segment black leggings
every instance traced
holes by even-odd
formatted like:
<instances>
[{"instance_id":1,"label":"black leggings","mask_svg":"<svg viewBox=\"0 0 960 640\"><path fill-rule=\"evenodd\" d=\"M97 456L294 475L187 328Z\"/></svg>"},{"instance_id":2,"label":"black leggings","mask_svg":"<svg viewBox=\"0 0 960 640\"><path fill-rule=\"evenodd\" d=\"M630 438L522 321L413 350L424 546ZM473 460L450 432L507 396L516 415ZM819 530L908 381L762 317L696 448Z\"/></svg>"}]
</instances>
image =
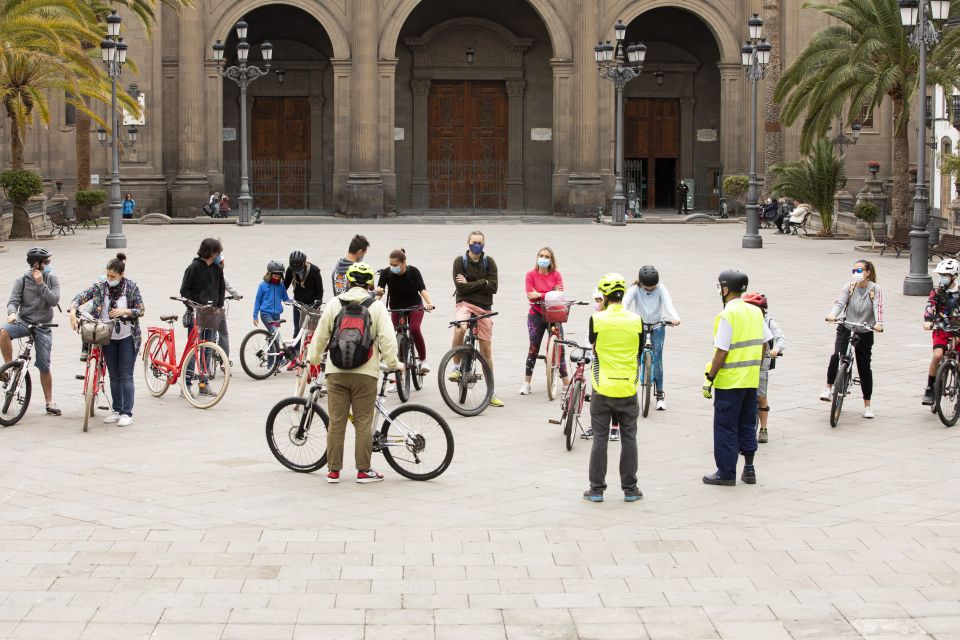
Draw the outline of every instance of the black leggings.
<instances>
[{"instance_id":1,"label":"black leggings","mask_svg":"<svg viewBox=\"0 0 960 640\"><path fill-rule=\"evenodd\" d=\"M871 368L872 349L875 335L871 332L859 334L859 340L855 347L855 357L863 398L867 401L871 400L873 387L873 376ZM827 384L833 385L837 376L839 365L840 353L845 353L850 334L850 330L842 326L838 326L834 352L830 359L827 374Z\"/></svg>"}]
</instances>

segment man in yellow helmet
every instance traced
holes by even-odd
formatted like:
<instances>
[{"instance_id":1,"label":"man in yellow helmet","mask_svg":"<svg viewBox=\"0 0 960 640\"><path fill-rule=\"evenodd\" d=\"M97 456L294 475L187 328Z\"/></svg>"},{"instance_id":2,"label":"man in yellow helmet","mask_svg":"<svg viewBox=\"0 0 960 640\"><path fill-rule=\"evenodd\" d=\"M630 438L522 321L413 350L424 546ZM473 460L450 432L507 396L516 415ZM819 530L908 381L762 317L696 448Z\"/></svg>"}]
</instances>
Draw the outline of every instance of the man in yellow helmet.
<instances>
[{"instance_id":1,"label":"man in yellow helmet","mask_svg":"<svg viewBox=\"0 0 960 640\"><path fill-rule=\"evenodd\" d=\"M719 274L718 285L725 308L714 320L714 357L707 365L702 395L708 399L713 397L711 390L715 390L714 409L714 454L717 471L702 478L705 484L731 486L735 485L738 453L743 454L746 463L741 478L747 484L756 484L756 477L753 461L756 450L757 391L766 343L773 338L758 307L744 302L740 297L748 288L748 275L735 270L726 270Z\"/></svg>"},{"instance_id":2,"label":"man in yellow helmet","mask_svg":"<svg viewBox=\"0 0 960 640\"><path fill-rule=\"evenodd\" d=\"M626 289L625 279L621 274L611 273L600 278L597 288L604 298L605 308L591 315L588 334L590 342L594 345L591 400L591 423L593 439L589 470L590 489L583 493L584 499L593 502L602 502L606 483L608 434L613 414L619 418L621 438L621 451L619 468L625 501L634 502L643 497L637 486L637 420L639 412L637 386L640 374L639 357L643 342L643 326L641 317L623 308L622 300Z\"/></svg>"}]
</instances>

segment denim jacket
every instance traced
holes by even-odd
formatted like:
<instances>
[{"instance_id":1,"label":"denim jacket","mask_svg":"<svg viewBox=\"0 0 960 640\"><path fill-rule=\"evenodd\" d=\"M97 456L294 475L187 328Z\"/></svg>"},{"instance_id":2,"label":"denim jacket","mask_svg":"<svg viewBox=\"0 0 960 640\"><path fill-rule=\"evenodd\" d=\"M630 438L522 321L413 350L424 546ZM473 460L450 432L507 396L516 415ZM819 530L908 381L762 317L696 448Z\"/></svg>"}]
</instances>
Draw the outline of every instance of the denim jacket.
<instances>
[{"instance_id":1,"label":"denim jacket","mask_svg":"<svg viewBox=\"0 0 960 640\"><path fill-rule=\"evenodd\" d=\"M127 307L133 312L130 320L131 328L131 334L134 340L135 352L139 352L142 339L139 318L143 316L145 308L139 288L134 281L125 278L123 283L124 289L122 295L126 295ZM109 285L103 281L98 281L91 286L74 297L71 304L71 308L77 308L91 301L93 308L91 314L94 318L100 319L107 297L107 292Z\"/></svg>"}]
</instances>

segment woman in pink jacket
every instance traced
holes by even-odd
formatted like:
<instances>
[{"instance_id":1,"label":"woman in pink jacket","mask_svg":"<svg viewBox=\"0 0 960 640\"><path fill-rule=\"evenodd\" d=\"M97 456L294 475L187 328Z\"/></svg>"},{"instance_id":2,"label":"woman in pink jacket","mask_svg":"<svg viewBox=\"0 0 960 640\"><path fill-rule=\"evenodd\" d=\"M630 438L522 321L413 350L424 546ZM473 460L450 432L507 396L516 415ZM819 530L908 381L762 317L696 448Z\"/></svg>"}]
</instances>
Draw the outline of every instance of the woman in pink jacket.
<instances>
[{"instance_id":1,"label":"woman in pink jacket","mask_svg":"<svg viewBox=\"0 0 960 640\"><path fill-rule=\"evenodd\" d=\"M544 335L548 326L541 303L548 292L555 291L563 291L563 279L557 268L556 260L553 250L547 246L538 251L536 266L526 274L525 283L526 294L531 303L527 318L527 326L530 343L526 360L525 381L520 388L519 395L528 395L532 389L530 384L534 368ZM569 382L565 359L560 361L560 372L565 390Z\"/></svg>"}]
</instances>

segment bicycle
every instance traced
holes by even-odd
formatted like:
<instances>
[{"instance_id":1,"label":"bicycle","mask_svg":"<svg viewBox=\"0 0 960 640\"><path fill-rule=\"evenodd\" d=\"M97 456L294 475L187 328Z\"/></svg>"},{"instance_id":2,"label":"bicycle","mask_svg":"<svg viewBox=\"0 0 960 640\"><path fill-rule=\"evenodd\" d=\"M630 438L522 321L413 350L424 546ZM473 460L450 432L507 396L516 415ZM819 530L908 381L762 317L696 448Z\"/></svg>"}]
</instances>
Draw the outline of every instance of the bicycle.
<instances>
[{"instance_id":1,"label":"bicycle","mask_svg":"<svg viewBox=\"0 0 960 640\"><path fill-rule=\"evenodd\" d=\"M252 330L246 335L241 343L240 360L243 369L247 375L256 380L263 380L278 372L283 361L294 361L299 354L294 347L298 341L302 343L307 331L307 322L303 322L296 337L288 343L283 342L280 333L281 325L287 322L283 318L276 322L264 323L265 327ZM296 307L303 313L307 314L314 313L313 308L294 301L286 301L282 304Z\"/></svg>"},{"instance_id":2,"label":"bicycle","mask_svg":"<svg viewBox=\"0 0 960 640\"><path fill-rule=\"evenodd\" d=\"M558 341L562 338L562 324L568 321L570 308L575 305L589 305L587 302L568 301L561 303L548 304L542 301L534 303L542 308L544 320L548 323L547 333L548 337L544 355L537 357L545 361L547 396L550 401L555 399L559 390L561 378L559 370L564 357L563 349Z\"/></svg>"},{"instance_id":3,"label":"bicycle","mask_svg":"<svg viewBox=\"0 0 960 640\"><path fill-rule=\"evenodd\" d=\"M322 374L322 365L313 365L308 362L308 348L311 343L323 309L323 305L312 306L294 302L293 304L301 311L301 326L297 337L287 345L290 351L299 338L300 347L292 359L297 369L296 388L296 396L303 396L311 383Z\"/></svg>"},{"instance_id":4,"label":"bicycle","mask_svg":"<svg viewBox=\"0 0 960 640\"><path fill-rule=\"evenodd\" d=\"M84 399L84 408L83 431L87 433L90 419L94 417L96 409L111 410L111 400L106 394L104 381L107 375L107 367L103 351L103 346L94 342L87 343L88 349L82 392ZM79 322L80 332L82 336L84 325L90 323L111 325L111 333L121 322L130 321L123 319L97 320L89 313L81 312ZM100 396L102 403L98 405L95 400Z\"/></svg>"},{"instance_id":5,"label":"bicycle","mask_svg":"<svg viewBox=\"0 0 960 640\"><path fill-rule=\"evenodd\" d=\"M648 415L651 403L653 383L653 367L654 349L652 339L653 332L661 327L673 326L667 322L662 321L650 324L643 323L644 335L644 344L641 353L641 388L639 393L641 412L645 419Z\"/></svg>"},{"instance_id":6,"label":"bicycle","mask_svg":"<svg viewBox=\"0 0 960 640\"><path fill-rule=\"evenodd\" d=\"M45 323L35 324L27 324L18 320L14 323L26 327L28 334L20 353L16 358L0 367L0 422L1 426L12 426L21 420L27 411L31 397L32 385L28 368L37 330L55 328L58 324Z\"/></svg>"},{"instance_id":7,"label":"bicycle","mask_svg":"<svg viewBox=\"0 0 960 640\"><path fill-rule=\"evenodd\" d=\"M560 339L557 343L571 347L570 360L576 367L566 393L561 400L561 416L559 420L547 420L552 424L562 424L565 438L567 451L571 450L577 437L576 430L580 431L581 435L586 435L580 419L584 402L590 400L586 388L585 368L592 362L591 348L580 345L573 341Z\"/></svg>"},{"instance_id":8,"label":"bicycle","mask_svg":"<svg viewBox=\"0 0 960 640\"><path fill-rule=\"evenodd\" d=\"M231 373L230 363L225 353L215 340L201 339L200 330L212 330L219 324L214 317L203 321L202 316L215 316L213 303L199 304L181 297L172 297L169 299L183 302L193 311L195 320L190 330L179 363L175 359L176 352L174 324L178 319L177 315L161 315L160 320L168 323L168 327L149 327L142 358L146 384L149 391L154 397L162 397L171 384L180 383L182 396L194 407L205 409L215 406L224 396L229 385ZM223 373L221 385L217 391L218 370ZM198 390L194 394L192 381L197 381Z\"/></svg>"},{"instance_id":9,"label":"bicycle","mask_svg":"<svg viewBox=\"0 0 960 640\"><path fill-rule=\"evenodd\" d=\"M937 371L934 386L934 400L931 411L937 414L944 426L951 427L955 425L960 417L960 352L960 328L952 325L947 322L940 321L933 325L949 334L949 343Z\"/></svg>"},{"instance_id":10,"label":"bicycle","mask_svg":"<svg viewBox=\"0 0 960 640\"><path fill-rule=\"evenodd\" d=\"M859 385L860 381L852 375L855 348L861 338L855 329L866 329L874 332L873 326L863 323L850 323L843 320L837 320L835 324L840 324L851 332L845 352L839 354L840 360L838 372L832 390L831 397L830 424L833 429L838 424L845 396L851 394L850 385Z\"/></svg>"},{"instance_id":11,"label":"bicycle","mask_svg":"<svg viewBox=\"0 0 960 640\"><path fill-rule=\"evenodd\" d=\"M417 404L403 404L388 413L383 403L391 371L384 371L375 404L376 416L384 418L380 430L373 433L373 451L382 453L388 464L399 474L411 480L422 481L434 479L447 469L453 457L454 441L451 429L442 416L431 408ZM316 382L311 386L309 397L289 397L278 402L269 413L266 424L266 436L269 448L276 459L287 468L300 473L314 472L325 466L327 461L327 432L329 417L319 403L321 386ZM324 431L311 439L310 434L315 419L319 419ZM443 455L433 456L434 450L427 447L439 442L437 453Z\"/></svg>"},{"instance_id":12,"label":"bicycle","mask_svg":"<svg viewBox=\"0 0 960 640\"><path fill-rule=\"evenodd\" d=\"M452 348L445 354L439 365L438 374L439 390L444 401L454 412L467 417L479 415L488 407L493 396L494 388L493 374L489 364L477 347L478 335L478 324L480 320L498 315L498 311L473 316L467 319L449 322L451 328L466 324L467 328L463 344ZM476 395L478 382L484 384L482 395ZM456 383L451 390L447 388L446 382ZM451 366L451 371L447 371L447 366Z\"/></svg>"},{"instance_id":13,"label":"bicycle","mask_svg":"<svg viewBox=\"0 0 960 640\"><path fill-rule=\"evenodd\" d=\"M398 346L398 358L404 365L404 370L395 372L395 382L398 396L402 402L406 402L410 396L411 385L418 391L422 389L424 376L420 370L420 362L417 356L413 339L410 333L409 314L414 311L425 310L421 304L410 308L389 309L390 314L400 314L400 321L396 327L396 334Z\"/></svg>"}]
</instances>

